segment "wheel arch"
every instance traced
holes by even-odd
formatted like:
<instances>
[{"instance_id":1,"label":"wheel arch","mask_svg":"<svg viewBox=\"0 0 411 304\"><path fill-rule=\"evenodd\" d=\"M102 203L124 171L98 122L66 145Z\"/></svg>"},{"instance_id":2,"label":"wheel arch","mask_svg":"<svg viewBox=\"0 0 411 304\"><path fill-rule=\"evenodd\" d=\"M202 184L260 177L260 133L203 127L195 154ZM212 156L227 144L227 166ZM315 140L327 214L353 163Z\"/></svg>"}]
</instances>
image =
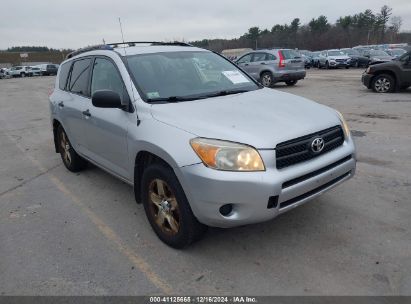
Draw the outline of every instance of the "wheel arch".
<instances>
[{"instance_id":1,"label":"wheel arch","mask_svg":"<svg viewBox=\"0 0 411 304\"><path fill-rule=\"evenodd\" d=\"M134 188L135 198L137 203L141 203L141 188L140 181L145 169L151 164L158 163L170 168L174 172L173 166L169 164L166 160L154 153L147 150L142 150L138 152L135 158L134 169Z\"/></svg>"},{"instance_id":2,"label":"wheel arch","mask_svg":"<svg viewBox=\"0 0 411 304\"><path fill-rule=\"evenodd\" d=\"M375 78L376 77L380 75L385 74L389 75L394 78L395 83L395 87L397 91L399 85L399 81L397 76L396 73L390 70L377 70L379 71L375 71L374 76L373 76L371 81L370 82L370 86L371 86L373 81Z\"/></svg>"}]
</instances>

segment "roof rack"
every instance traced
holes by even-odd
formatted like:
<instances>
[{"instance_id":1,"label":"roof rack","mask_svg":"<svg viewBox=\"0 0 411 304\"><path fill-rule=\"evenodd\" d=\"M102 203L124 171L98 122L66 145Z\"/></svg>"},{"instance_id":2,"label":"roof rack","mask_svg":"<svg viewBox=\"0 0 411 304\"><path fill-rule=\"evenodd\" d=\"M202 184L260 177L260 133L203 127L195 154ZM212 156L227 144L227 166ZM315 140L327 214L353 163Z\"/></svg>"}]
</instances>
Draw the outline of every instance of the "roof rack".
<instances>
[{"instance_id":1,"label":"roof rack","mask_svg":"<svg viewBox=\"0 0 411 304\"><path fill-rule=\"evenodd\" d=\"M135 44L148 44L152 46L183 46L192 47L193 45L183 42L168 42L148 41L134 41L130 42L126 42L110 43L98 45L91 46L79 49L70 53L66 56L66 59L68 59L85 52L87 52L95 50L112 50L115 48L123 47L125 46L132 47L137 45Z\"/></svg>"}]
</instances>

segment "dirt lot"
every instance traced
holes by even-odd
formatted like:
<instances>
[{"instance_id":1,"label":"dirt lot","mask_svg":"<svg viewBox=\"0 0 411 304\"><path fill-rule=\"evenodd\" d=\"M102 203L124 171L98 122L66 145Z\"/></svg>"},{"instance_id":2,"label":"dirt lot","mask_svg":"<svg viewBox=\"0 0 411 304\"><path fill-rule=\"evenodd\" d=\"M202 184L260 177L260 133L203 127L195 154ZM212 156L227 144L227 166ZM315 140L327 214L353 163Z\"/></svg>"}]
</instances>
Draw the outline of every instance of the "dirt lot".
<instances>
[{"instance_id":1,"label":"dirt lot","mask_svg":"<svg viewBox=\"0 0 411 304\"><path fill-rule=\"evenodd\" d=\"M47 95L54 82L54 77L0 80L0 294L83 295L199 294L300 295L378 295L411 294L411 135L411 90L401 93L377 95L364 88L359 81L362 70L309 70L307 79L292 87L277 85L277 89L306 97L336 108L344 114L350 125L358 148L358 167L356 177L315 200L266 223L227 230L211 229L203 240L183 252L170 249L159 241L148 225L142 206L135 203L132 188L95 167L77 174L70 173L64 168L58 155L54 153L48 111Z\"/></svg>"}]
</instances>

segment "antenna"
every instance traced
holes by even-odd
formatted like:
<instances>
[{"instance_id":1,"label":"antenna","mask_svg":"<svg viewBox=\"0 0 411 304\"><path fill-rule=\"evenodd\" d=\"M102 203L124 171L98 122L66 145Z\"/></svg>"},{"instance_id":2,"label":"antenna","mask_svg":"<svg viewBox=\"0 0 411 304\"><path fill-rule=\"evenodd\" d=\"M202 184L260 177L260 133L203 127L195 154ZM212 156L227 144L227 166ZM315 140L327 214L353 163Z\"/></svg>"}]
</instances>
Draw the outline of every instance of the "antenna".
<instances>
[{"instance_id":1,"label":"antenna","mask_svg":"<svg viewBox=\"0 0 411 304\"><path fill-rule=\"evenodd\" d=\"M124 36L122 27L121 18L119 17L118 19L122 38L124 54L125 55L125 59L126 67L129 74L130 72L127 55L125 44ZM134 101L135 99L133 87L133 85L130 74L128 76L130 80L130 86L132 91L133 97ZM141 122L138 115L137 109L136 107L137 125L138 126L139 126Z\"/></svg>"}]
</instances>

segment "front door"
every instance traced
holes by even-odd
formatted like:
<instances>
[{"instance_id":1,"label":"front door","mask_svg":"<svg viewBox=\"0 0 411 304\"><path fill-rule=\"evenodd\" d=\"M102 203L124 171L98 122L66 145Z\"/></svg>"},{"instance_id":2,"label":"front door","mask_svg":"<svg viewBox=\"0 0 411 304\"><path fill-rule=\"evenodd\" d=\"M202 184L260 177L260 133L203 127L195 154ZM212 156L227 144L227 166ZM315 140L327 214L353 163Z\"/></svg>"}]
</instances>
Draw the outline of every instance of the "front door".
<instances>
[{"instance_id":1,"label":"front door","mask_svg":"<svg viewBox=\"0 0 411 304\"><path fill-rule=\"evenodd\" d=\"M98 108L90 105L89 112L90 116L87 120L86 137L87 135L87 146L92 159L105 168L122 177L131 180L130 171L128 167L129 162L128 157L127 137L128 125L132 123L136 123L135 115L126 110L115 108ZM119 94L123 100L129 101L129 97L120 74L114 63L108 57L97 57L94 61L92 70L91 83L91 97L97 90L108 90L113 91Z\"/></svg>"}]
</instances>

